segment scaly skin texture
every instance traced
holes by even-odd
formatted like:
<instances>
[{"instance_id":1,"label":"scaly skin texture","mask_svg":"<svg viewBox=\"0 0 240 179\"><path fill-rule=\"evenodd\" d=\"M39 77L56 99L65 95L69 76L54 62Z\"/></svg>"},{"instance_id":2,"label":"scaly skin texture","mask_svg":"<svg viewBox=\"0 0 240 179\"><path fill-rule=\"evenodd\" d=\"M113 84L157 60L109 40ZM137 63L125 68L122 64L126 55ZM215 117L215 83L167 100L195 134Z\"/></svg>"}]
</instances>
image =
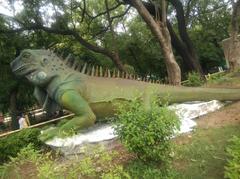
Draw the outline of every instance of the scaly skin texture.
<instances>
[{"instance_id":1,"label":"scaly skin texture","mask_svg":"<svg viewBox=\"0 0 240 179\"><path fill-rule=\"evenodd\" d=\"M53 112L61 108L67 109L75 114L75 117L62 126L42 135L42 140L46 140L51 138L64 132L77 131L88 127L94 124L96 117L101 118L112 116L115 110L114 105L115 102L130 101L138 97L148 109L150 100L153 95L157 95L160 100L169 96L169 103L199 100L206 101L216 99L224 101L227 100L236 100L240 99L240 90L236 89L224 89L202 88L177 87L150 83L128 79L112 78L88 76L73 69L66 65L68 62L60 58L52 52L45 50L24 50L11 64L12 71L18 76L27 78L35 87L34 95L46 111Z\"/></svg>"}]
</instances>

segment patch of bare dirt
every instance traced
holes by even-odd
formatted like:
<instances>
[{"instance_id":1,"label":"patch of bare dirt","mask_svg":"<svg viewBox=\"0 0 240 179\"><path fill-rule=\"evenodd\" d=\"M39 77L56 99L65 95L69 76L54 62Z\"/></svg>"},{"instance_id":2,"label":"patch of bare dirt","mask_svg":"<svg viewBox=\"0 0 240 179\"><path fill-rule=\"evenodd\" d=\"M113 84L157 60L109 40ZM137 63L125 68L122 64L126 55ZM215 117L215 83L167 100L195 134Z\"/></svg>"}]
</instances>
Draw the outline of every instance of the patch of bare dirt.
<instances>
[{"instance_id":1,"label":"patch of bare dirt","mask_svg":"<svg viewBox=\"0 0 240 179\"><path fill-rule=\"evenodd\" d=\"M113 158L113 164L125 164L132 160L136 158L136 157L133 153L129 153L126 149L120 142L119 140L114 139L110 144L109 142L109 146L106 148L110 151L114 151L117 152L117 156Z\"/></svg>"},{"instance_id":2,"label":"patch of bare dirt","mask_svg":"<svg viewBox=\"0 0 240 179\"><path fill-rule=\"evenodd\" d=\"M20 166L20 171L19 169L20 173L20 176L23 176L23 178L30 178L28 179L32 178L36 178L37 169L35 165L34 164L30 162L27 162L25 163Z\"/></svg>"},{"instance_id":3,"label":"patch of bare dirt","mask_svg":"<svg viewBox=\"0 0 240 179\"><path fill-rule=\"evenodd\" d=\"M240 123L240 100L239 102L235 102L224 107L219 110L203 116L196 120L197 124L197 127L203 128L216 127L221 127L228 124L236 124Z\"/></svg>"}]
</instances>

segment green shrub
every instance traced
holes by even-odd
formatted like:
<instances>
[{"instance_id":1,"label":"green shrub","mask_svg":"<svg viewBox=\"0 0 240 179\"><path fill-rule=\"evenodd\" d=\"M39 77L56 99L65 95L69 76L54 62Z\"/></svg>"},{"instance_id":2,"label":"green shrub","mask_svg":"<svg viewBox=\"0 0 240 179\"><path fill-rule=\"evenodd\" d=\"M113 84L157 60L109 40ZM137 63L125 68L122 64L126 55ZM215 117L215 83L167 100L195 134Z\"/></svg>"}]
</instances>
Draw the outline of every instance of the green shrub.
<instances>
[{"instance_id":1,"label":"green shrub","mask_svg":"<svg viewBox=\"0 0 240 179\"><path fill-rule=\"evenodd\" d=\"M174 134L174 130L175 132L178 128L180 123L175 113L167 108L165 104L160 108L158 100L152 100L149 111L144 110L146 109L140 100L134 100L134 101L124 104L118 106L118 112L117 114L118 118L115 122L115 129L118 136L122 142L128 150L135 153L139 158L143 160L158 161L166 162L170 159L170 155L172 151L172 143L170 139Z\"/></svg>"},{"instance_id":2,"label":"green shrub","mask_svg":"<svg viewBox=\"0 0 240 179\"><path fill-rule=\"evenodd\" d=\"M190 86L194 87L203 85L204 82L201 78L200 74L196 72L190 72L192 73L188 73L187 77L187 81L182 85L186 86Z\"/></svg>"},{"instance_id":3,"label":"green shrub","mask_svg":"<svg viewBox=\"0 0 240 179\"><path fill-rule=\"evenodd\" d=\"M231 145L227 148L227 152L229 157L227 165L225 168L225 178L234 179L239 179L240 175L240 138L239 138L235 136L231 140Z\"/></svg>"},{"instance_id":4,"label":"green shrub","mask_svg":"<svg viewBox=\"0 0 240 179\"><path fill-rule=\"evenodd\" d=\"M227 82L232 78L228 75L225 74L227 73L221 72L218 73L213 74L209 75L208 74L207 81L210 85L211 84L219 84Z\"/></svg>"},{"instance_id":5,"label":"green shrub","mask_svg":"<svg viewBox=\"0 0 240 179\"><path fill-rule=\"evenodd\" d=\"M0 139L0 163L6 162L11 157L16 157L18 152L23 148L27 146L30 143L32 143L35 149L39 149L40 148L42 144L38 137L40 133L40 129L34 128L32 129L24 129L17 133L13 134L10 135Z\"/></svg>"}]
</instances>

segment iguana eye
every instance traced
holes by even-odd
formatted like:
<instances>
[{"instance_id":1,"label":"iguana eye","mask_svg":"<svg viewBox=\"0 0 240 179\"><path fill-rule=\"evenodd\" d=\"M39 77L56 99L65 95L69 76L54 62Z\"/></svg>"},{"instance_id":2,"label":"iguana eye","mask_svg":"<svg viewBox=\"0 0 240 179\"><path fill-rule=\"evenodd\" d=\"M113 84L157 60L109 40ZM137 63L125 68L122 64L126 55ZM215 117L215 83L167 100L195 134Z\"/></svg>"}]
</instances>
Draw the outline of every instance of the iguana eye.
<instances>
[{"instance_id":1,"label":"iguana eye","mask_svg":"<svg viewBox=\"0 0 240 179\"><path fill-rule=\"evenodd\" d=\"M49 62L47 58L44 57L42 60L42 64L45 65L49 63L47 62Z\"/></svg>"},{"instance_id":2,"label":"iguana eye","mask_svg":"<svg viewBox=\"0 0 240 179\"><path fill-rule=\"evenodd\" d=\"M32 54L26 52L22 54L22 57L25 58L29 58L31 55Z\"/></svg>"}]
</instances>

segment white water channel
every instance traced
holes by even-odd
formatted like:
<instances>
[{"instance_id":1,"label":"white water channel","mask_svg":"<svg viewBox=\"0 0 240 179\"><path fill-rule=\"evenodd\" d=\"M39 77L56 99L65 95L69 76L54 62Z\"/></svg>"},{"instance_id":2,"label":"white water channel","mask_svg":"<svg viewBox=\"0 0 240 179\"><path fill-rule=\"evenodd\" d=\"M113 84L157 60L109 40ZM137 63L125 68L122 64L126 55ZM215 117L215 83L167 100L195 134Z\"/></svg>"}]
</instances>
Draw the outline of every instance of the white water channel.
<instances>
[{"instance_id":1,"label":"white water channel","mask_svg":"<svg viewBox=\"0 0 240 179\"><path fill-rule=\"evenodd\" d=\"M104 124L100 125L97 125L85 133L78 134L73 136L69 137L63 139L56 137L53 139L46 142L45 143L53 148L61 149L59 150L64 153L66 155L70 155L76 153L78 153L82 146L83 148L84 144L93 144L103 142L117 137L112 126L109 124ZM220 101L212 100L214 101L204 102L193 102L178 104L176 104L169 106L169 108L175 110L177 115L178 115L181 122L180 131L176 132L179 134L180 133L184 133L192 131L197 124L196 123L193 119L195 119L198 117L213 111L217 110L223 106L223 103L219 102Z\"/></svg>"}]
</instances>

